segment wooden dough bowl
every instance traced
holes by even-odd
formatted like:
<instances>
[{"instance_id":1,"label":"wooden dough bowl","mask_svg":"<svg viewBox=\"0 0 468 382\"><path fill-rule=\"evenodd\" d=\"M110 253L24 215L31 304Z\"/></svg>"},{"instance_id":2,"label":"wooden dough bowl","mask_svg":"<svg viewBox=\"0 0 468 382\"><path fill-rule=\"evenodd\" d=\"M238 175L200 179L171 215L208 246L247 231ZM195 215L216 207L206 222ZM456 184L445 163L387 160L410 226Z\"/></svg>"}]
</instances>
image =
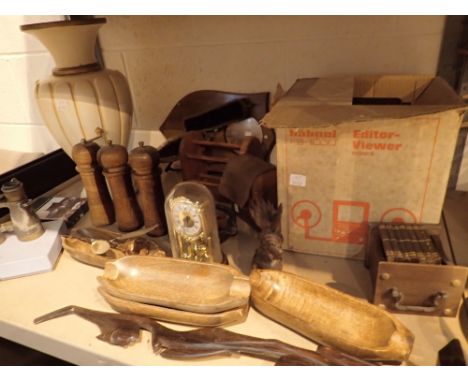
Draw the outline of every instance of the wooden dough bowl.
<instances>
[{"instance_id":1,"label":"wooden dough bowl","mask_svg":"<svg viewBox=\"0 0 468 382\"><path fill-rule=\"evenodd\" d=\"M409 358L415 336L394 317L383 309L329 287L315 283L301 277L283 271L255 269L250 276L252 289L251 298L253 306L266 316L298 332L316 342L333 347L358 358L375 361L403 361Z\"/></svg>"},{"instance_id":2,"label":"wooden dough bowl","mask_svg":"<svg viewBox=\"0 0 468 382\"><path fill-rule=\"evenodd\" d=\"M146 316L159 320L169 322L186 325L201 327L212 327L229 325L244 322L247 316L249 307L248 303L242 307L218 313L199 313L189 312L171 308L141 303L123 299L113 296L108 293L101 287L97 289L100 293L113 309L121 313L128 314L134 314Z\"/></svg>"},{"instance_id":3,"label":"wooden dough bowl","mask_svg":"<svg viewBox=\"0 0 468 382\"><path fill-rule=\"evenodd\" d=\"M171 258L155 257L127 256L116 261L106 263L102 277L98 277L98 281L107 293L119 298L142 303L168 307L176 309L199 313L217 313L241 307L249 303L250 285L249 278L230 266L212 263L205 263Z\"/></svg>"}]
</instances>

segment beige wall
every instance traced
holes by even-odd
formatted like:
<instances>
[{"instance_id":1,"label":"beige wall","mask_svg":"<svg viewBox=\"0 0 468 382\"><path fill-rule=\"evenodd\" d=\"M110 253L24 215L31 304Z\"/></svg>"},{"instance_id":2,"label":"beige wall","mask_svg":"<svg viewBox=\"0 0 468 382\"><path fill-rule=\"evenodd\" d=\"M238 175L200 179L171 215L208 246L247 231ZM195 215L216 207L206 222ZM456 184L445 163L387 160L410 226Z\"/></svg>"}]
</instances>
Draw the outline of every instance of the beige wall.
<instances>
[{"instance_id":1,"label":"beige wall","mask_svg":"<svg viewBox=\"0 0 468 382\"><path fill-rule=\"evenodd\" d=\"M379 17L333 16L271 16L107 16L108 22L100 31L100 40L106 66L123 71L129 79L135 106L137 128L146 130L158 128L177 101L189 92L201 89L212 89L239 92L274 91L278 82L286 89L299 77L360 73L417 73L432 74L436 72L445 16L383 16Z\"/></svg>"},{"instance_id":2,"label":"beige wall","mask_svg":"<svg viewBox=\"0 0 468 382\"><path fill-rule=\"evenodd\" d=\"M0 150L6 150L33 153L47 153L59 147L49 133L43 122L33 98L34 84L37 79L47 77L50 73L53 66L53 60L44 47L32 37L20 31L19 26L24 24L57 20L64 18L57 16L0 16L1 33L0 40ZM3 162L7 159L12 163L15 161L11 158L6 158Z\"/></svg>"},{"instance_id":3,"label":"beige wall","mask_svg":"<svg viewBox=\"0 0 468 382\"><path fill-rule=\"evenodd\" d=\"M157 143L158 135L148 140L148 130L158 128L177 101L189 92L200 89L214 89L239 92L274 91L278 82L286 89L299 77L354 73L435 73L444 24L444 16L415 17L409 16L360 17L348 16L341 17L303 16L297 17L229 16L225 17L215 16L107 16L109 22L100 30L100 40L106 65L124 72L129 80L135 106L135 129L131 143L142 138L153 144ZM0 125L0 149L28 152L48 152L58 147L45 127L34 101L33 95L34 81L50 74L53 63L51 56L37 40L19 30L21 24L59 19L59 16L0 16Z\"/></svg>"}]
</instances>

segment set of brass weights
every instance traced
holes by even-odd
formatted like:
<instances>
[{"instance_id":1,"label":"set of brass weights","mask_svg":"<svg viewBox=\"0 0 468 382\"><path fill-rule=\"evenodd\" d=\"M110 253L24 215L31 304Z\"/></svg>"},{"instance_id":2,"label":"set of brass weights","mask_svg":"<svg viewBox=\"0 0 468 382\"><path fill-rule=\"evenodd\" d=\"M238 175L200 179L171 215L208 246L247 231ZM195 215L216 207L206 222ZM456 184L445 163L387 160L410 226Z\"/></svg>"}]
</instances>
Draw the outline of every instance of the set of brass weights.
<instances>
[{"instance_id":1,"label":"set of brass weights","mask_svg":"<svg viewBox=\"0 0 468 382\"><path fill-rule=\"evenodd\" d=\"M128 153L126 147L108 141L107 145L101 147L95 142L83 140L72 148L72 157L75 162L87 195L91 221L94 226L103 226L112 224L116 221L118 230L125 232L133 231L143 226L147 228L155 227L147 234L153 236L162 236L168 233L164 211L164 195L162 187L159 154L156 148L149 146L145 146L143 142L139 142L139 146Z\"/></svg>"}]
</instances>

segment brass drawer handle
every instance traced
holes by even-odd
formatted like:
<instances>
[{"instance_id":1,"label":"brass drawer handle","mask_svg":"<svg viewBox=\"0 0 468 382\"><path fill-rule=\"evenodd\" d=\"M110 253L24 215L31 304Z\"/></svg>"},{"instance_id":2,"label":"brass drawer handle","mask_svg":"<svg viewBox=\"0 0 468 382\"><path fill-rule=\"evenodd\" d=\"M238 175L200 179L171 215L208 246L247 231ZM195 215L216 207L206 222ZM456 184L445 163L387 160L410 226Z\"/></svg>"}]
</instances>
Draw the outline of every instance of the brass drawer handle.
<instances>
[{"instance_id":1,"label":"brass drawer handle","mask_svg":"<svg viewBox=\"0 0 468 382\"><path fill-rule=\"evenodd\" d=\"M390 289L390 293L394 300L394 308L400 311L409 311L430 313L436 311L440 306L442 301L447 298L447 293L442 291L437 292L429 297L431 304L427 306L420 306L404 305L403 302L404 297L403 293L399 291L396 287Z\"/></svg>"}]
</instances>

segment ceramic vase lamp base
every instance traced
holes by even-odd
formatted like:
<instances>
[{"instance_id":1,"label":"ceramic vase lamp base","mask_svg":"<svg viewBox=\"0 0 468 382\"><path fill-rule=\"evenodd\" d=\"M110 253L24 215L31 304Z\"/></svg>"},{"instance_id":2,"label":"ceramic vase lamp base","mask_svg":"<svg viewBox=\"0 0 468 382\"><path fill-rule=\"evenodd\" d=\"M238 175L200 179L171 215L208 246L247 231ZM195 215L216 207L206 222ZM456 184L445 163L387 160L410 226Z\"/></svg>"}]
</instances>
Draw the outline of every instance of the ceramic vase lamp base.
<instances>
[{"instance_id":1,"label":"ceramic vase lamp base","mask_svg":"<svg viewBox=\"0 0 468 382\"><path fill-rule=\"evenodd\" d=\"M96 139L97 143L101 145L108 140L125 146L128 144L133 112L131 96L127 81L123 74L117 71L102 68L95 56L95 47L99 28L107 21L104 17L91 19L51 22L25 25L21 26L21 30L39 39L52 55L56 64L51 77L36 81L35 96L42 116L54 139L71 158L72 147L83 139L88 140Z\"/></svg>"}]
</instances>

